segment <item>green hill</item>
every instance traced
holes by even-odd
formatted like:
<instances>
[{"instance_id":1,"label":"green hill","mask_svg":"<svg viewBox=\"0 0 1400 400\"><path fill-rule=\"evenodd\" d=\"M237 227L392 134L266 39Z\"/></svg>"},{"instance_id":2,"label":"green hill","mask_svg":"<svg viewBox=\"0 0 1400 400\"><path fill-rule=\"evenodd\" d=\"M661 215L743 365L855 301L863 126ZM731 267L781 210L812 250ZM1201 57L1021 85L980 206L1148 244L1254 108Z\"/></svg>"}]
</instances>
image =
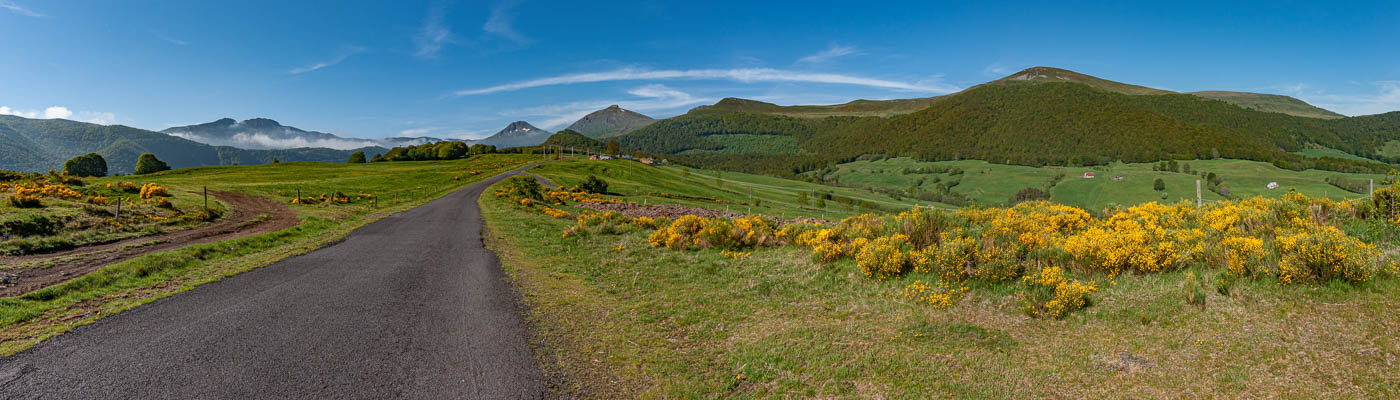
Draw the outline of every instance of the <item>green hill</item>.
<instances>
[{"instance_id":1,"label":"green hill","mask_svg":"<svg viewBox=\"0 0 1400 400\"><path fill-rule=\"evenodd\" d=\"M211 165L254 164L270 163L274 158L284 162L301 161L343 162L355 151L364 151L368 154L382 153L385 149L378 147L348 150L337 150L321 148L299 148L280 150L249 150L223 146L212 146L161 133L118 125L107 126L59 119L33 119L0 115L0 169L23 171L45 171L49 169L60 169L68 158L92 152L100 153L107 161L109 173L129 173L134 169L136 160L141 153L152 153L175 168Z\"/></svg>"},{"instance_id":2,"label":"green hill","mask_svg":"<svg viewBox=\"0 0 1400 400\"><path fill-rule=\"evenodd\" d=\"M546 139L540 146L545 148L558 146L557 147L569 148L599 152L605 151L606 145L603 141L591 138L575 131L566 129L555 134Z\"/></svg>"},{"instance_id":3,"label":"green hill","mask_svg":"<svg viewBox=\"0 0 1400 400\"><path fill-rule=\"evenodd\" d=\"M873 116L793 117L794 108L741 99L728 99L648 126L618 138L624 149L675 155L677 161L702 166L786 175L867 154L909 156L928 161L971 159L1018 165L1099 165L1115 161L1144 162L1172 159L1236 158L1269 162L1284 168L1319 168L1342 171L1384 171L1389 166L1345 157L1311 158L1292 153L1319 146L1387 162L1400 161L1385 157L1381 151L1389 141L1400 139L1400 112L1360 117L1325 119L1266 112L1192 94L1181 94L1114 82L1062 70L1038 67L951 95L939 97L923 109L886 118Z\"/></svg>"}]
</instances>

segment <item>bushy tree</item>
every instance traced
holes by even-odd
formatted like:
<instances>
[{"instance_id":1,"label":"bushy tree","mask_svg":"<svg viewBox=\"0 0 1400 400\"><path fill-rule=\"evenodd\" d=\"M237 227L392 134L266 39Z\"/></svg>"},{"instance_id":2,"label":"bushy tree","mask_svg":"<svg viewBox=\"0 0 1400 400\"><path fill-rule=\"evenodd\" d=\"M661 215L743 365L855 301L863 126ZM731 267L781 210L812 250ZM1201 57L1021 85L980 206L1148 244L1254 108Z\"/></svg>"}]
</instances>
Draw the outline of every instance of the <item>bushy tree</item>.
<instances>
[{"instance_id":1,"label":"bushy tree","mask_svg":"<svg viewBox=\"0 0 1400 400\"><path fill-rule=\"evenodd\" d=\"M385 161L382 154L376 154L372 157L371 162L380 162Z\"/></svg>"},{"instance_id":2,"label":"bushy tree","mask_svg":"<svg viewBox=\"0 0 1400 400\"><path fill-rule=\"evenodd\" d=\"M348 163L366 163L366 154L362 151L353 152L349 158Z\"/></svg>"},{"instance_id":3,"label":"bushy tree","mask_svg":"<svg viewBox=\"0 0 1400 400\"><path fill-rule=\"evenodd\" d=\"M89 154L78 156L67 161L64 166L64 171L66 174L83 177L97 177L106 176L107 172L107 164L104 158L100 155L96 153L89 153Z\"/></svg>"},{"instance_id":4,"label":"bushy tree","mask_svg":"<svg viewBox=\"0 0 1400 400\"><path fill-rule=\"evenodd\" d=\"M1161 191L1165 190L1165 182L1160 178L1158 178L1154 180L1153 185L1153 189L1157 191Z\"/></svg>"},{"instance_id":5,"label":"bushy tree","mask_svg":"<svg viewBox=\"0 0 1400 400\"><path fill-rule=\"evenodd\" d=\"M589 175L585 180L585 182L579 187L588 193L600 193L598 194L606 193L608 188L608 182L593 175Z\"/></svg>"},{"instance_id":6,"label":"bushy tree","mask_svg":"<svg viewBox=\"0 0 1400 400\"><path fill-rule=\"evenodd\" d=\"M616 140L608 140L606 147L606 154L614 155L619 153L620 149L620 143Z\"/></svg>"},{"instance_id":7,"label":"bushy tree","mask_svg":"<svg viewBox=\"0 0 1400 400\"><path fill-rule=\"evenodd\" d=\"M158 159L153 153L143 153L138 158L136 166L133 173L137 175L148 174L168 170L170 169L169 165Z\"/></svg>"},{"instance_id":8,"label":"bushy tree","mask_svg":"<svg viewBox=\"0 0 1400 400\"><path fill-rule=\"evenodd\" d=\"M1024 188L1019 191L1013 196L1012 203L1014 204L1029 201L1033 201L1050 200L1050 194L1039 188Z\"/></svg>"}]
</instances>

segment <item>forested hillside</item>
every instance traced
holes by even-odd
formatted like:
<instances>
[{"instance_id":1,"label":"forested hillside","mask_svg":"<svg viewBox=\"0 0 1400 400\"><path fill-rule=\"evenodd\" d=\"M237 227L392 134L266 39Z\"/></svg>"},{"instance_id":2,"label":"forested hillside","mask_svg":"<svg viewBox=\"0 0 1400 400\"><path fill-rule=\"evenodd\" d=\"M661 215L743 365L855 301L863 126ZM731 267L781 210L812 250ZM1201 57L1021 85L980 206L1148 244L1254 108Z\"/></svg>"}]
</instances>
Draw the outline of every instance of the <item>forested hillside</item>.
<instances>
[{"instance_id":1,"label":"forested hillside","mask_svg":"<svg viewBox=\"0 0 1400 400\"><path fill-rule=\"evenodd\" d=\"M151 152L174 168L211 165L252 164L270 163L275 158L280 161L310 161L343 162L356 150L361 150L367 153L384 152L384 148L374 147L353 150L337 150L321 148L299 148L279 150L248 150L224 146L212 146L160 133L118 125L107 126L59 119L29 119L20 117L0 115L0 169L23 171L45 171L49 169L60 169L66 160L79 155L95 152L102 155L107 162L109 174L130 173L134 168L138 155Z\"/></svg>"},{"instance_id":2,"label":"forested hillside","mask_svg":"<svg viewBox=\"0 0 1400 400\"><path fill-rule=\"evenodd\" d=\"M799 118L771 113L777 105L731 98L617 137L624 149L666 154L685 154L674 159L703 166L782 174L801 172L802 168L869 154L909 156L924 160L980 159L998 163L1025 165L1095 165L1114 161L1145 162L1172 159L1236 158L1272 162L1284 168L1319 168L1350 171L1382 171L1389 166L1355 160L1306 158L1290 153L1314 144L1389 162L1399 161L1376 154L1388 141L1400 140L1400 112L1370 116L1334 119L1308 118L1250 109L1194 95L1173 93L1133 95L1118 93L1129 90L1097 82L1097 86L1120 89L1111 91L1071 79L1033 84L987 84L941 98L923 110L893 117L853 117ZM720 151L735 145L725 141L736 134L791 136L804 154L781 156L750 151L747 155Z\"/></svg>"}]
</instances>

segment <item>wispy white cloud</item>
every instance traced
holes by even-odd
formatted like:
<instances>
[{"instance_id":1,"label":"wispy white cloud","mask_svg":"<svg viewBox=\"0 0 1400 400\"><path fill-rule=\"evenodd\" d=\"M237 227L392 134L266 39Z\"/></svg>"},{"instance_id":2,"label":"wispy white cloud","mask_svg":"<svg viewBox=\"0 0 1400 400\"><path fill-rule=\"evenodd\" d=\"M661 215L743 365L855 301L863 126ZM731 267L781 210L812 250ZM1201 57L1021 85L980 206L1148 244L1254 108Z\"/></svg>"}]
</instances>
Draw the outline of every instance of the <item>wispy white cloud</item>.
<instances>
[{"instance_id":1,"label":"wispy white cloud","mask_svg":"<svg viewBox=\"0 0 1400 400\"><path fill-rule=\"evenodd\" d=\"M531 40L516 30L513 24L515 15L511 10L520 2L516 0L507 0L500 3L492 9L490 16L482 28L484 32L507 39L519 45L528 44Z\"/></svg>"},{"instance_id":2,"label":"wispy white cloud","mask_svg":"<svg viewBox=\"0 0 1400 400\"><path fill-rule=\"evenodd\" d=\"M559 85L614 81L659 80L728 80L746 83L763 82L798 82L854 85L904 91L943 94L955 92L961 89L954 86L934 81L912 83L830 73L816 73L762 68L736 69L649 70L645 69L626 68L611 71L569 74L504 84L484 88L460 90L452 94L459 97L513 91L530 88Z\"/></svg>"},{"instance_id":3,"label":"wispy white cloud","mask_svg":"<svg viewBox=\"0 0 1400 400\"><path fill-rule=\"evenodd\" d=\"M803 57L797 60L798 63L822 63L832 59L850 55L859 54L857 49L853 46L844 46L832 43L829 48L817 53Z\"/></svg>"},{"instance_id":4,"label":"wispy white cloud","mask_svg":"<svg viewBox=\"0 0 1400 400\"><path fill-rule=\"evenodd\" d=\"M1400 111L1400 81L1378 81L1371 84L1373 91L1368 93L1335 94L1319 89L1314 89L1305 84L1294 84L1275 86L1283 93L1296 97L1314 105L1346 115L1352 116L1378 114L1394 111Z\"/></svg>"},{"instance_id":5,"label":"wispy white cloud","mask_svg":"<svg viewBox=\"0 0 1400 400\"><path fill-rule=\"evenodd\" d=\"M30 17L43 17L46 15L28 9L8 0L0 0L0 8L7 9L18 14Z\"/></svg>"},{"instance_id":6,"label":"wispy white cloud","mask_svg":"<svg viewBox=\"0 0 1400 400\"><path fill-rule=\"evenodd\" d=\"M982 73L983 75L993 77L1003 77L1008 75L1015 71L999 62L995 62L983 68Z\"/></svg>"},{"instance_id":7,"label":"wispy white cloud","mask_svg":"<svg viewBox=\"0 0 1400 400\"><path fill-rule=\"evenodd\" d=\"M572 102L567 103L534 107L504 112L502 114L513 118L534 117L543 117L548 118L538 124L547 129L557 129L568 125L590 113L611 105L617 105L625 109L643 113L655 111L673 110L698 104L714 102L718 99L697 97L685 92L660 84L651 84L631 89L627 93L635 97L628 99L596 100Z\"/></svg>"},{"instance_id":8,"label":"wispy white cloud","mask_svg":"<svg viewBox=\"0 0 1400 400\"><path fill-rule=\"evenodd\" d=\"M366 48L357 46L345 46L336 57L329 60L289 70L288 73L293 74L301 74L318 70L339 64L352 56L363 52L367 50Z\"/></svg>"},{"instance_id":9,"label":"wispy white cloud","mask_svg":"<svg viewBox=\"0 0 1400 400\"><path fill-rule=\"evenodd\" d=\"M444 45L453 42L454 36L449 26L443 23L445 11L443 5L435 5L429 10L429 14L419 32L414 38L416 49L414 55L421 58L436 58Z\"/></svg>"},{"instance_id":10,"label":"wispy white cloud","mask_svg":"<svg viewBox=\"0 0 1400 400\"><path fill-rule=\"evenodd\" d=\"M174 38L162 32L154 30L151 30L151 33L157 38L163 41L180 46L185 46L189 44L186 41Z\"/></svg>"}]
</instances>

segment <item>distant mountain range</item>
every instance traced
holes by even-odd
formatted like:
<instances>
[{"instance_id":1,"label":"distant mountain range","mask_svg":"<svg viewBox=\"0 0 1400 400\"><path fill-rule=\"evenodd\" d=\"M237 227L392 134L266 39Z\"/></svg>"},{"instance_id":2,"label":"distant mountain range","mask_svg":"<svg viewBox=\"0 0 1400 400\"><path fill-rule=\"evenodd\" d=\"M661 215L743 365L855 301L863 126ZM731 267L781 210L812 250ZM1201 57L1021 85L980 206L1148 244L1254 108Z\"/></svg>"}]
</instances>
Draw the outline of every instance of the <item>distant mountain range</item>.
<instances>
[{"instance_id":1,"label":"distant mountain range","mask_svg":"<svg viewBox=\"0 0 1400 400\"><path fill-rule=\"evenodd\" d=\"M661 121L613 105L589 114L571 125L556 141L593 145L592 139L616 139L625 150L677 155L674 159L695 165L788 174L867 154L906 155L932 160L974 158L993 162L1032 165L1093 164L1117 160L1133 162L1222 156L1268 161L1284 167L1317 164L1293 153L1307 147L1326 147L1374 160L1400 163L1400 154L1386 149L1400 146L1400 112L1349 118L1288 96L1220 91L1181 93L1112 81L1058 68L1034 67L949 95L897 100L857 100L843 104L782 106L748 99L728 98ZM0 168L32 172L58 168L69 158L93 151L105 155L113 172L131 171L139 153L152 152L175 167L265 163L273 160L342 162L356 149L371 154L386 152L386 148L445 140L431 137L371 139L350 138L287 126L265 117L238 121L229 118L156 132L118 125L105 126L58 119L42 120L0 115ZM518 120L488 138L468 141L502 148L541 145L551 133ZM1329 166L1375 170L1379 164Z\"/></svg>"},{"instance_id":2,"label":"distant mountain range","mask_svg":"<svg viewBox=\"0 0 1400 400\"><path fill-rule=\"evenodd\" d=\"M621 108L617 105L613 105L606 108L588 114L565 129L574 131L591 138L605 138L622 135L641 128L653 123L655 119L642 114Z\"/></svg>"},{"instance_id":3,"label":"distant mountain range","mask_svg":"<svg viewBox=\"0 0 1400 400\"><path fill-rule=\"evenodd\" d=\"M533 146L543 143L551 134L550 132L537 128L525 121L515 121L493 135L483 139L468 141L473 144L482 144L493 145L499 148Z\"/></svg>"},{"instance_id":4,"label":"distant mountain range","mask_svg":"<svg viewBox=\"0 0 1400 400\"><path fill-rule=\"evenodd\" d=\"M283 162L301 161L345 162L353 151L360 150L370 154L386 152L384 147L370 146L357 149L302 148L271 150L254 150L225 146L214 146L162 133L117 125L106 126L60 119L31 119L0 114L0 169L33 172L61 169L64 162L72 157L96 151L106 159L110 173L131 173L140 153L152 153L175 168L212 165L257 164L269 163L275 158Z\"/></svg>"},{"instance_id":5,"label":"distant mountain range","mask_svg":"<svg viewBox=\"0 0 1400 400\"><path fill-rule=\"evenodd\" d=\"M295 127L285 126L274 120L263 118L256 118L240 121L229 118L224 118L208 123L170 128L160 131L167 134L202 143L218 146L228 146L246 149L260 150L300 148L326 148L343 150L375 146L390 147L413 145L441 141L442 139L427 137L392 137L381 139L369 139L347 138L328 133L303 130Z\"/></svg>"}]
</instances>

